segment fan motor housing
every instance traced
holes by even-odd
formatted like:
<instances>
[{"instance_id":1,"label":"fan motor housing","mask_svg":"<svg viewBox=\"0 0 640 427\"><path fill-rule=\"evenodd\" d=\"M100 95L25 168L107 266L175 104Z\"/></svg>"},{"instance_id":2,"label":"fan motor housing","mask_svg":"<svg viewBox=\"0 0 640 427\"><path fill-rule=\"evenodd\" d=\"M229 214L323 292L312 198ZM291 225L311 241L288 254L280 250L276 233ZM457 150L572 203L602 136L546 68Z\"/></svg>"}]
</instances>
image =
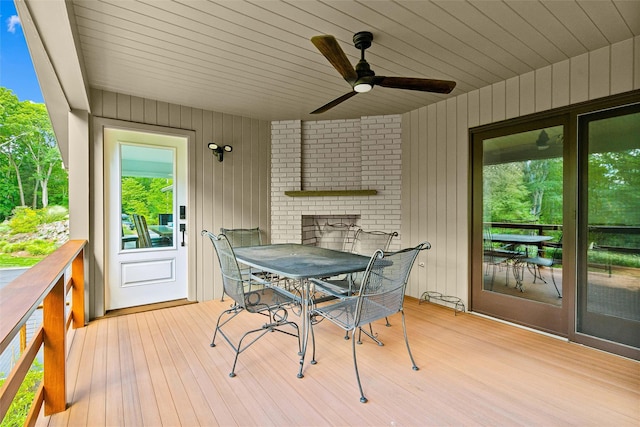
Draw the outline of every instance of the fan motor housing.
<instances>
[{"instance_id":1,"label":"fan motor housing","mask_svg":"<svg viewBox=\"0 0 640 427\"><path fill-rule=\"evenodd\" d=\"M373 33L366 31L362 31L354 34L353 39L354 44L356 48L361 50L369 48L373 39Z\"/></svg>"}]
</instances>

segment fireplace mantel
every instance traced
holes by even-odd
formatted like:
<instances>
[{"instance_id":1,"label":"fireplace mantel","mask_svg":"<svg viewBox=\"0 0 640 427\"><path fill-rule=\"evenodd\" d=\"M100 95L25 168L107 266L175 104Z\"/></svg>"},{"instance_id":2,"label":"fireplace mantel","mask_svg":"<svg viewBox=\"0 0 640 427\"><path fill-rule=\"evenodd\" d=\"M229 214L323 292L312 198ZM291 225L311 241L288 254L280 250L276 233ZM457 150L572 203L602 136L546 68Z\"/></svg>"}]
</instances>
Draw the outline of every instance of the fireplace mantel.
<instances>
[{"instance_id":1,"label":"fireplace mantel","mask_svg":"<svg viewBox=\"0 0 640 427\"><path fill-rule=\"evenodd\" d=\"M290 197L321 197L344 196L371 196L377 194L377 190L364 189L362 190L313 190L303 191L305 190L297 191L285 191L284 194Z\"/></svg>"}]
</instances>

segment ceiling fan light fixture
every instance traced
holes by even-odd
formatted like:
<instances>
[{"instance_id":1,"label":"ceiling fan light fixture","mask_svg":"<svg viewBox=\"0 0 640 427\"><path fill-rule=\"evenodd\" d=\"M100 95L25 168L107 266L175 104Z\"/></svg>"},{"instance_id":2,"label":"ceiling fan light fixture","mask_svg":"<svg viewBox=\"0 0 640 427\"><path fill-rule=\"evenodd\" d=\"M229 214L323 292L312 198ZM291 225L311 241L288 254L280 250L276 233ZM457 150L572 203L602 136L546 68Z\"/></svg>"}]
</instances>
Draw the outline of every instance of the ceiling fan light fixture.
<instances>
[{"instance_id":1,"label":"ceiling fan light fixture","mask_svg":"<svg viewBox=\"0 0 640 427\"><path fill-rule=\"evenodd\" d=\"M536 143L538 150L544 150L549 148L549 141L550 139L548 135L544 129L540 132L540 133L536 141Z\"/></svg>"},{"instance_id":2,"label":"ceiling fan light fixture","mask_svg":"<svg viewBox=\"0 0 640 427\"><path fill-rule=\"evenodd\" d=\"M355 92L362 93L368 92L372 89L372 85L368 83L362 82L364 83L359 83L354 86L353 88Z\"/></svg>"},{"instance_id":3,"label":"ceiling fan light fixture","mask_svg":"<svg viewBox=\"0 0 640 427\"><path fill-rule=\"evenodd\" d=\"M366 31L361 31L353 35L354 46L360 50L360 59L354 68L334 36L330 35L318 35L311 38L311 42L338 72L351 87L351 91L335 99L310 113L315 114L323 113L359 93L365 93L371 91L374 86L380 86L388 88L448 94L452 91L456 83L452 81L418 78L377 76L365 58L365 51L370 47L373 40L373 33Z\"/></svg>"}]
</instances>

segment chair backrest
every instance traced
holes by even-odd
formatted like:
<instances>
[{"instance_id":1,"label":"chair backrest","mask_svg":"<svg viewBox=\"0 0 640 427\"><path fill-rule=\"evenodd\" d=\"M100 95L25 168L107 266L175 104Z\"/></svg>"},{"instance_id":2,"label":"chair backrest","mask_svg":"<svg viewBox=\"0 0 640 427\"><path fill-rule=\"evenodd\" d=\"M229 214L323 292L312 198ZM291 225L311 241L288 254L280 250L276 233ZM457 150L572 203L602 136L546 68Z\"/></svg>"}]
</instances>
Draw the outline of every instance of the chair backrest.
<instances>
[{"instance_id":1,"label":"chair backrest","mask_svg":"<svg viewBox=\"0 0 640 427\"><path fill-rule=\"evenodd\" d=\"M562 251L563 245L563 233L560 233L557 241L545 242L545 246L551 248L551 257L553 264L562 264L563 250Z\"/></svg>"},{"instance_id":2,"label":"chair backrest","mask_svg":"<svg viewBox=\"0 0 640 427\"><path fill-rule=\"evenodd\" d=\"M226 236L230 243L232 247L257 246L262 245L262 240L261 233L259 227L255 227L257 228L243 229L239 228L235 229L220 228L220 232Z\"/></svg>"},{"instance_id":3,"label":"chair backrest","mask_svg":"<svg viewBox=\"0 0 640 427\"><path fill-rule=\"evenodd\" d=\"M392 238L398 236L398 232L391 232L391 233L380 231L366 231L362 229L358 229L354 237L350 252L368 256L369 256L379 249L385 252L388 251Z\"/></svg>"},{"instance_id":4,"label":"chair backrest","mask_svg":"<svg viewBox=\"0 0 640 427\"><path fill-rule=\"evenodd\" d=\"M204 236L208 236L214 246L219 262L223 280L224 293L229 296L241 307L246 308L245 303L244 282L234 253L231 245L226 235L222 234L217 236L210 232L204 230L200 233Z\"/></svg>"},{"instance_id":5,"label":"chair backrest","mask_svg":"<svg viewBox=\"0 0 640 427\"><path fill-rule=\"evenodd\" d=\"M145 216L137 214L132 215L135 227L137 231L138 237L138 248L150 248L152 245L151 239L146 220Z\"/></svg>"},{"instance_id":6,"label":"chair backrest","mask_svg":"<svg viewBox=\"0 0 640 427\"><path fill-rule=\"evenodd\" d=\"M316 246L342 251L346 249L351 236L354 225L352 224L338 223L329 224L328 222L323 225L316 224Z\"/></svg>"},{"instance_id":7,"label":"chair backrest","mask_svg":"<svg viewBox=\"0 0 640 427\"><path fill-rule=\"evenodd\" d=\"M389 253L378 250L373 254L364 275L360 288L354 323L356 328L401 311L403 307L403 302L409 275L419 251L431 248L430 242L423 242L415 247Z\"/></svg>"}]
</instances>

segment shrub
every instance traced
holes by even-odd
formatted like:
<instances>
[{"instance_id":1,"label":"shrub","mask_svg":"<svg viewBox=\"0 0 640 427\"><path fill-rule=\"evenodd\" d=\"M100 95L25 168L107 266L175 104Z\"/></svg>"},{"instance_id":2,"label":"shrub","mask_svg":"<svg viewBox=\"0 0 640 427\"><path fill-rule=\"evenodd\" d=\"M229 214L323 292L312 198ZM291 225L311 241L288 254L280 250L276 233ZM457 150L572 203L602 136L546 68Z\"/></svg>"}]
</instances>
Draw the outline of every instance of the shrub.
<instances>
[{"instance_id":1,"label":"shrub","mask_svg":"<svg viewBox=\"0 0 640 427\"><path fill-rule=\"evenodd\" d=\"M34 210L27 207L16 207L14 211L14 215L10 221L9 224L12 230L12 234L25 233L31 233L37 231L37 227L40 223L40 221L37 214Z\"/></svg>"},{"instance_id":2,"label":"shrub","mask_svg":"<svg viewBox=\"0 0 640 427\"><path fill-rule=\"evenodd\" d=\"M3 252L7 253L11 253L23 251L26 251L27 242L19 242L13 243L5 242L4 248Z\"/></svg>"},{"instance_id":3,"label":"shrub","mask_svg":"<svg viewBox=\"0 0 640 427\"><path fill-rule=\"evenodd\" d=\"M56 246L54 242L36 239L32 241L26 242L25 249L28 252L32 255L48 255L56 250Z\"/></svg>"},{"instance_id":4,"label":"shrub","mask_svg":"<svg viewBox=\"0 0 640 427\"><path fill-rule=\"evenodd\" d=\"M55 251L57 247L55 242L37 239L29 241L12 243L6 242L0 242L0 253L4 253L27 252L32 255L36 256L47 255Z\"/></svg>"},{"instance_id":5,"label":"shrub","mask_svg":"<svg viewBox=\"0 0 640 427\"><path fill-rule=\"evenodd\" d=\"M42 224L55 222L64 220L68 218L68 209L64 207L60 206L51 206L38 210L38 214L40 218L40 223Z\"/></svg>"}]
</instances>

